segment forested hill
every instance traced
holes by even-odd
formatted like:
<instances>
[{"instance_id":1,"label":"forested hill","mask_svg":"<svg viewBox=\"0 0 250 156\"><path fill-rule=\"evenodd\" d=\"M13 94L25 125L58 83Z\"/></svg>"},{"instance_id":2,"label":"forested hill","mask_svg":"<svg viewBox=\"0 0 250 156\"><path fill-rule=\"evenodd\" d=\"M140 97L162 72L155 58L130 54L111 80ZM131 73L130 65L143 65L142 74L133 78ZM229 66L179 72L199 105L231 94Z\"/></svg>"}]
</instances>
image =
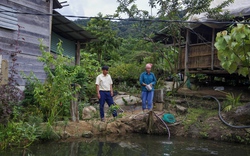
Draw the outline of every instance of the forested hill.
<instances>
[{"instance_id":1,"label":"forested hill","mask_svg":"<svg viewBox=\"0 0 250 156\"><path fill-rule=\"evenodd\" d=\"M111 25L112 29L117 31L117 33L118 37L125 38L143 38L144 34L145 34L145 30L150 31L149 27L151 27L151 25L152 24L143 22L125 21L111 21ZM89 19L78 19L74 21L77 24L81 26L86 27L88 22L91 20ZM156 31L152 29L151 31Z\"/></svg>"}]
</instances>

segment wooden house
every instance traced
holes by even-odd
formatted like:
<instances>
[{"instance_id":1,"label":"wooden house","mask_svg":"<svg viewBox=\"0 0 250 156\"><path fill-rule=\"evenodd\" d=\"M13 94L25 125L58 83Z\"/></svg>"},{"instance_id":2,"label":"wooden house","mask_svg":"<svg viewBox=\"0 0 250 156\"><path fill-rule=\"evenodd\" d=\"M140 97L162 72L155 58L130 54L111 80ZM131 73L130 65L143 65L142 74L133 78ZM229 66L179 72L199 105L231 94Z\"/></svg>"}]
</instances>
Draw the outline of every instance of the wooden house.
<instances>
[{"instance_id":1,"label":"wooden house","mask_svg":"<svg viewBox=\"0 0 250 156\"><path fill-rule=\"evenodd\" d=\"M179 67L179 71L186 73L195 73L211 75L222 76L229 75L229 73L222 68L218 59L217 55L217 51L215 47L214 47L216 35L219 32L227 29L231 24L222 24L215 20L207 18L206 13L201 14L192 16L189 21L195 22L189 24L185 27L180 30L184 41L180 47ZM232 15L235 19L241 21L243 18L248 19L250 16L250 3L245 0L234 0L236 1L227 7L222 11L228 11L230 15ZM154 40L156 42L160 42L167 45L171 45L173 41L171 36L163 33L158 33ZM221 3L223 0L216 0L211 3L212 8Z\"/></svg>"},{"instance_id":2,"label":"wooden house","mask_svg":"<svg viewBox=\"0 0 250 156\"><path fill-rule=\"evenodd\" d=\"M216 35L219 32L227 29L231 24L226 24L216 23L216 20L207 18L205 13L201 14L192 16L189 20L195 22L195 21L199 22L195 24L193 23L189 24L184 30L185 34L184 36L186 43L180 47L179 70L184 71L190 73L198 73L210 75L229 75L229 73L222 68L218 59L217 55L217 51L215 47L214 47ZM230 15L234 17L236 21L237 20L241 20L244 18L246 19L250 17L250 3L245 0L236 0L227 7L222 10L224 11L228 11ZM216 0L211 3L211 6L214 7L219 4L222 0Z\"/></svg>"},{"instance_id":3,"label":"wooden house","mask_svg":"<svg viewBox=\"0 0 250 156\"><path fill-rule=\"evenodd\" d=\"M59 41L59 39L63 41L63 47L65 50L65 54L71 57L75 57L76 64L80 64L80 51L81 45L92 40L94 37L80 27L57 12L53 10L64 7L56 0L38 0L34 1L26 0L1 0L0 5L0 64L3 64L5 68L7 62L10 68L13 63L13 53L17 51L21 51L16 57L16 62L18 65L16 68L19 74L16 79L22 89L25 87L25 80L20 75L21 71L28 75L31 71L42 81L46 80L46 75L43 69L43 64L37 60L37 57L42 55L39 49L39 39L43 39L43 43L51 52L55 52L56 45ZM0 76L4 78L3 71L7 71L0 66ZM53 14L57 16L37 15L38 14ZM24 13L30 13L28 14L22 14Z\"/></svg>"}]
</instances>

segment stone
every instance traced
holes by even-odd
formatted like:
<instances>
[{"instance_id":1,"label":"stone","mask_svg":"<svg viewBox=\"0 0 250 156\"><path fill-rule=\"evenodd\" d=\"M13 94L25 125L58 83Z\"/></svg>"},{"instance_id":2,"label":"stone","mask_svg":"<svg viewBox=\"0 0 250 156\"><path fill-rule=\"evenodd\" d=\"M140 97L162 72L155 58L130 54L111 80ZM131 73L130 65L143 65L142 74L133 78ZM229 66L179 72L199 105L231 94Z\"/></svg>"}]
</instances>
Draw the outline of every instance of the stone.
<instances>
[{"instance_id":1,"label":"stone","mask_svg":"<svg viewBox=\"0 0 250 156\"><path fill-rule=\"evenodd\" d=\"M141 103L141 99L137 97L129 95L118 95L114 97L114 103L120 105L133 105L139 103Z\"/></svg>"},{"instance_id":2,"label":"stone","mask_svg":"<svg viewBox=\"0 0 250 156\"><path fill-rule=\"evenodd\" d=\"M84 131L82 135L82 137L87 138L91 138L93 135L94 134L90 131Z\"/></svg>"},{"instance_id":3,"label":"stone","mask_svg":"<svg viewBox=\"0 0 250 156\"><path fill-rule=\"evenodd\" d=\"M92 106L86 106L88 107L84 107L82 113L82 119L91 119L96 112L96 108Z\"/></svg>"},{"instance_id":4,"label":"stone","mask_svg":"<svg viewBox=\"0 0 250 156\"><path fill-rule=\"evenodd\" d=\"M118 95L126 95L126 92L120 92L119 90Z\"/></svg>"},{"instance_id":5,"label":"stone","mask_svg":"<svg viewBox=\"0 0 250 156\"><path fill-rule=\"evenodd\" d=\"M187 108L179 105L176 105L176 107L177 113L178 111L183 113L187 112Z\"/></svg>"},{"instance_id":6,"label":"stone","mask_svg":"<svg viewBox=\"0 0 250 156\"><path fill-rule=\"evenodd\" d=\"M107 124L103 122L101 122L100 124L99 122L98 128L99 132L103 132L106 131L107 127Z\"/></svg>"},{"instance_id":7,"label":"stone","mask_svg":"<svg viewBox=\"0 0 250 156\"><path fill-rule=\"evenodd\" d=\"M250 125L250 103L247 104L243 106L238 107L234 113L229 116L229 118L233 119L236 122L242 125Z\"/></svg>"},{"instance_id":8,"label":"stone","mask_svg":"<svg viewBox=\"0 0 250 156\"><path fill-rule=\"evenodd\" d=\"M61 134L61 138L64 139L66 139L72 136L66 131L65 130L63 134Z\"/></svg>"}]
</instances>

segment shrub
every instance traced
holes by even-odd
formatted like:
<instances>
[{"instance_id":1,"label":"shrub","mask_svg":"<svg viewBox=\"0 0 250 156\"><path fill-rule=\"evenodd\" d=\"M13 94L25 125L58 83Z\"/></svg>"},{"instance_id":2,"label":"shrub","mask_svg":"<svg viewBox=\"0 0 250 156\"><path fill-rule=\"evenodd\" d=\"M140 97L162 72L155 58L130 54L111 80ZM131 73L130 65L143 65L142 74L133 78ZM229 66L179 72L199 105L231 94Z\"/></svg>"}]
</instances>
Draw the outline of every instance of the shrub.
<instances>
[{"instance_id":1,"label":"shrub","mask_svg":"<svg viewBox=\"0 0 250 156\"><path fill-rule=\"evenodd\" d=\"M139 80L140 75L143 70L143 67L141 65L135 64L130 64L123 63L115 65L110 68L110 73L112 77L115 81L122 82L126 81L131 83L133 84L127 84L132 86L135 85L136 81L140 81Z\"/></svg>"},{"instance_id":2,"label":"shrub","mask_svg":"<svg viewBox=\"0 0 250 156\"><path fill-rule=\"evenodd\" d=\"M69 66L73 60L63 56L62 42L59 42L57 49L58 54L56 58L49 52L45 52L45 48L41 43L40 48L42 54L41 58L40 56L38 60L44 63L44 70L47 74L47 78L43 84L34 77L32 79L35 86L34 89L34 96L39 105L44 112L43 112L47 120L49 125L52 125L54 121L58 118L60 113L65 114L65 111L69 110L69 106L70 102L74 97L73 96L80 88L78 87L74 88L70 86L74 81L77 74L80 68L77 66L71 70L69 70L64 66Z\"/></svg>"},{"instance_id":3,"label":"shrub","mask_svg":"<svg viewBox=\"0 0 250 156\"><path fill-rule=\"evenodd\" d=\"M0 147L3 149L9 147L17 146L20 147L26 147L30 145L35 141L37 140L41 133L41 130L39 126L35 124L30 124L26 122L17 122L19 123L12 122L8 122L8 123L6 126L2 125L0 125Z\"/></svg>"}]
</instances>

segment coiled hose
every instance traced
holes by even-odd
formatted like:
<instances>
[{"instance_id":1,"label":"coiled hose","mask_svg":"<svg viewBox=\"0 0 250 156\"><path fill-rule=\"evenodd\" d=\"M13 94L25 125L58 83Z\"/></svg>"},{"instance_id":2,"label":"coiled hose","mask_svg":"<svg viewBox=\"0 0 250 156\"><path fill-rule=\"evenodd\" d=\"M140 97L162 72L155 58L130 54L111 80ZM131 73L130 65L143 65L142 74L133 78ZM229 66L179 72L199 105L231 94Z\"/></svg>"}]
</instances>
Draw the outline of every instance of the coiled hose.
<instances>
[{"instance_id":1,"label":"coiled hose","mask_svg":"<svg viewBox=\"0 0 250 156\"><path fill-rule=\"evenodd\" d=\"M216 97L212 96L204 96L204 98L212 98L217 102L219 107L218 112L219 117L222 122L226 125L230 127L239 129L250 128L250 125L246 126L239 126L231 125L222 118L221 113L221 103L220 102Z\"/></svg>"}]
</instances>

